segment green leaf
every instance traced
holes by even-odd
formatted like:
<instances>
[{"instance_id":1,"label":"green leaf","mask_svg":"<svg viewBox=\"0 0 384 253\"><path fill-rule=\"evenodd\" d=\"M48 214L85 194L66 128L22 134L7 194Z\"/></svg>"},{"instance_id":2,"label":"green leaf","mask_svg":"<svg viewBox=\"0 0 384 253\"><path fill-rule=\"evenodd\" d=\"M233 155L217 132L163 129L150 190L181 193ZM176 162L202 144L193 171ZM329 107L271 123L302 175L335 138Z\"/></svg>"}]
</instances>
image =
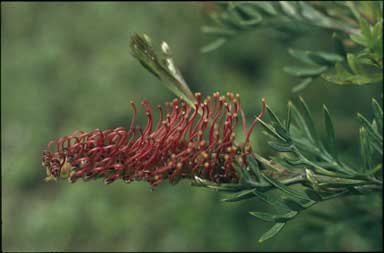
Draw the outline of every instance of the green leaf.
<instances>
[{"instance_id":1,"label":"green leaf","mask_svg":"<svg viewBox=\"0 0 384 253\"><path fill-rule=\"evenodd\" d=\"M375 119L378 125L379 131L382 131L383 127L383 111L379 103L373 98L372 99L372 107L374 114Z\"/></svg>"},{"instance_id":2,"label":"green leaf","mask_svg":"<svg viewBox=\"0 0 384 253\"><path fill-rule=\"evenodd\" d=\"M259 121L266 131L267 133L276 138L282 141L282 142L286 142L286 139L285 139L277 133L273 127L263 121L264 120L259 119Z\"/></svg>"},{"instance_id":3,"label":"green leaf","mask_svg":"<svg viewBox=\"0 0 384 253\"><path fill-rule=\"evenodd\" d=\"M372 37L376 39L376 40L382 37L382 29L383 29L382 27L383 23L382 21L378 21L374 26L372 30Z\"/></svg>"},{"instance_id":4,"label":"green leaf","mask_svg":"<svg viewBox=\"0 0 384 253\"><path fill-rule=\"evenodd\" d=\"M297 85L292 88L292 92L295 93L301 92L303 90L308 87L308 86L312 81L313 79L310 77L304 79L302 79L304 80Z\"/></svg>"},{"instance_id":5,"label":"green leaf","mask_svg":"<svg viewBox=\"0 0 384 253\"><path fill-rule=\"evenodd\" d=\"M248 2L251 4L257 5L259 8L263 10L266 14L273 15L278 15L278 13L275 9L271 3L267 2Z\"/></svg>"},{"instance_id":6,"label":"green leaf","mask_svg":"<svg viewBox=\"0 0 384 253\"><path fill-rule=\"evenodd\" d=\"M259 240L257 241L261 243L273 237L279 233L282 229L286 223L276 223L274 226L261 236Z\"/></svg>"},{"instance_id":7,"label":"green leaf","mask_svg":"<svg viewBox=\"0 0 384 253\"><path fill-rule=\"evenodd\" d=\"M258 195L256 195L254 194L256 190L254 189L249 189L251 190L246 190L242 191L239 193L233 194L229 197L221 200L221 201L226 202L234 202L246 199L253 198Z\"/></svg>"},{"instance_id":8,"label":"green leaf","mask_svg":"<svg viewBox=\"0 0 384 253\"><path fill-rule=\"evenodd\" d=\"M318 76L327 70L328 67L327 66L315 67L309 68L293 66L294 67L287 67L287 66L282 69L287 73L298 77L309 77Z\"/></svg>"},{"instance_id":9,"label":"green leaf","mask_svg":"<svg viewBox=\"0 0 384 253\"><path fill-rule=\"evenodd\" d=\"M370 156L371 156L369 148L369 144L367 140L367 132L365 128L363 127L362 126L359 130L360 142L360 150L362 161L362 171L363 173L370 170L371 168L370 160Z\"/></svg>"},{"instance_id":10,"label":"green leaf","mask_svg":"<svg viewBox=\"0 0 384 253\"><path fill-rule=\"evenodd\" d=\"M215 184L211 182L201 178L197 177L195 177L191 183L192 186L196 186L205 187L213 189L217 191L232 192L238 192L242 190L244 190L244 186L239 184L233 184L229 183L221 184Z\"/></svg>"},{"instance_id":11,"label":"green leaf","mask_svg":"<svg viewBox=\"0 0 384 253\"><path fill-rule=\"evenodd\" d=\"M327 74L325 73L321 74L321 77L326 80L330 82L342 85L352 84L356 85L360 85L373 84L378 82L382 80L384 74L380 73L375 73L369 74L365 73L364 75L354 75L345 70L339 62L335 66L336 74Z\"/></svg>"},{"instance_id":12,"label":"green leaf","mask_svg":"<svg viewBox=\"0 0 384 253\"><path fill-rule=\"evenodd\" d=\"M304 110L304 112L303 117L305 121L308 128L308 130L312 139L314 142L314 143L318 144L319 147L320 145L320 144L318 136L313 119L313 118L309 109L306 103L302 97L300 95L299 100L301 105Z\"/></svg>"},{"instance_id":13,"label":"green leaf","mask_svg":"<svg viewBox=\"0 0 384 253\"><path fill-rule=\"evenodd\" d=\"M238 8L244 13L248 15L248 16L252 18L248 20L242 20L240 23L243 25L249 25L251 26L259 24L263 19L261 15L253 8L250 6L243 5L239 5Z\"/></svg>"},{"instance_id":14,"label":"green leaf","mask_svg":"<svg viewBox=\"0 0 384 253\"><path fill-rule=\"evenodd\" d=\"M244 170L243 169L239 164L235 162L234 164L233 162L233 166L236 171L240 177L240 179L243 179L247 177L248 176L244 174Z\"/></svg>"},{"instance_id":15,"label":"green leaf","mask_svg":"<svg viewBox=\"0 0 384 253\"><path fill-rule=\"evenodd\" d=\"M382 73L376 73L363 75L359 75L343 74L345 75L337 74L326 74L324 73L320 76L324 79L330 82L341 85L360 85L375 84L381 81L382 81L383 77Z\"/></svg>"},{"instance_id":16,"label":"green leaf","mask_svg":"<svg viewBox=\"0 0 384 253\"><path fill-rule=\"evenodd\" d=\"M283 157L283 160L291 166L307 165L307 162L301 158L295 159L290 158L286 157Z\"/></svg>"},{"instance_id":17,"label":"green leaf","mask_svg":"<svg viewBox=\"0 0 384 253\"><path fill-rule=\"evenodd\" d=\"M205 186L207 187L218 191L232 192L236 192L240 191L244 189L244 187L237 184L238 185L223 184L219 185L209 184Z\"/></svg>"},{"instance_id":18,"label":"green leaf","mask_svg":"<svg viewBox=\"0 0 384 253\"><path fill-rule=\"evenodd\" d=\"M270 183L277 188L284 192L293 197L307 201L311 200L303 193L289 187L270 177L268 177L265 175L262 176Z\"/></svg>"},{"instance_id":19,"label":"green leaf","mask_svg":"<svg viewBox=\"0 0 384 253\"><path fill-rule=\"evenodd\" d=\"M308 56L307 51L301 50L297 50L290 48L288 51L289 54L293 57L301 61L301 62L316 66L315 62Z\"/></svg>"},{"instance_id":20,"label":"green leaf","mask_svg":"<svg viewBox=\"0 0 384 253\"><path fill-rule=\"evenodd\" d=\"M237 33L232 30L226 28L220 27L203 26L202 29L201 27L203 33L206 33L215 36L232 36L236 34Z\"/></svg>"},{"instance_id":21,"label":"green leaf","mask_svg":"<svg viewBox=\"0 0 384 253\"><path fill-rule=\"evenodd\" d=\"M358 74L358 75L363 73L363 72L360 66L359 65L359 64L355 55L353 54L348 53L347 56L347 61L349 66L354 74Z\"/></svg>"},{"instance_id":22,"label":"green leaf","mask_svg":"<svg viewBox=\"0 0 384 253\"><path fill-rule=\"evenodd\" d=\"M201 51L203 53L207 53L213 51L221 46L227 41L226 39L221 37L207 45L202 48Z\"/></svg>"},{"instance_id":23,"label":"green leaf","mask_svg":"<svg viewBox=\"0 0 384 253\"><path fill-rule=\"evenodd\" d=\"M284 222L289 220L295 217L298 213L297 211L291 211L284 214L279 215L275 214L272 214L264 212L248 212L252 215L264 221L269 222Z\"/></svg>"},{"instance_id":24,"label":"green leaf","mask_svg":"<svg viewBox=\"0 0 384 253\"><path fill-rule=\"evenodd\" d=\"M247 158L246 158L250 168L252 170L256 177L257 181L262 182L264 182L264 179L262 177L258 163L256 159L252 156L247 156Z\"/></svg>"},{"instance_id":25,"label":"green leaf","mask_svg":"<svg viewBox=\"0 0 384 253\"><path fill-rule=\"evenodd\" d=\"M277 123L279 126L283 128L283 126L278 118L269 106L268 105L266 106L267 112L269 115L272 121L273 122Z\"/></svg>"},{"instance_id":26,"label":"green leaf","mask_svg":"<svg viewBox=\"0 0 384 253\"><path fill-rule=\"evenodd\" d=\"M359 113L357 113L358 118L363 125L371 136L373 137L375 141L382 145L383 140L382 136L379 135L373 128L371 124L364 116Z\"/></svg>"},{"instance_id":27,"label":"green leaf","mask_svg":"<svg viewBox=\"0 0 384 253\"><path fill-rule=\"evenodd\" d=\"M280 3L281 8L285 14L289 15L287 16L298 17L297 12L295 5L297 5L293 2L283 1L278 2Z\"/></svg>"},{"instance_id":28,"label":"green leaf","mask_svg":"<svg viewBox=\"0 0 384 253\"><path fill-rule=\"evenodd\" d=\"M289 206L290 209L295 211L299 211L304 210L308 208L317 202L310 200L306 200L304 204L302 201L298 201L291 198L284 198L283 200L286 205Z\"/></svg>"},{"instance_id":29,"label":"green leaf","mask_svg":"<svg viewBox=\"0 0 384 253\"><path fill-rule=\"evenodd\" d=\"M350 37L352 41L360 45L365 47L367 46L367 42L365 38L366 37L364 37L360 35L358 35L352 34Z\"/></svg>"},{"instance_id":30,"label":"green leaf","mask_svg":"<svg viewBox=\"0 0 384 253\"><path fill-rule=\"evenodd\" d=\"M337 155L336 141L335 132L331 118L328 110L326 106L324 104L323 106L324 118L324 122L326 133L326 140L329 151L333 158L335 158L337 161L338 153Z\"/></svg>"},{"instance_id":31,"label":"green leaf","mask_svg":"<svg viewBox=\"0 0 384 253\"><path fill-rule=\"evenodd\" d=\"M286 129L289 132L290 127L291 123L291 109L292 103L290 100L288 103L287 114Z\"/></svg>"},{"instance_id":32,"label":"green leaf","mask_svg":"<svg viewBox=\"0 0 384 253\"><path fill-rule=\"evenodd\" d=\"M370 142L370 146L371 144L372 148L376 150L376 152L377 152L381 155L383 155L383 149L381 145L380 147L377 143L373 142Z\"/></svg>"},{"instance_id":33,"label":"green leaf","mask_svg":"<svg viewBox=\"0 0 384 253\"><path fill-rule=\"evenodd\" d=\"M293 151L293 147L290 145L284 145L280 143L271 141L268 142L268 143L272 148L278 152L291 152Z\"/></svg>"},{"instance_id":34,"label":"green leaf","mask_svg":"<svg viewBox=\"0 0 384 253\"><path fill-rule=\"evenodd\" d=\"M365 19L360 16L359 21L361 31L363 35L368 43L367 47L371 48L372 39L371 32L369 24L366 19Z\"/></svg>"},{"instance_id":35,"label":"green leaf","mask_svg":"<svg viewBox=\"0 0 384 253\"><path fill-rule=\"evenodd\" d=\"M327 65L332 66L336 63L338 63L343 61L343 57L339 55L334 53L317 51L318 52L311 51L307 51L307 55L315 62L320 65Z\"/></svg>"},{"instance_id":36,"label":"green leaf","mask_svg":"<svg viewBox=\"0 0 384 253\"><path fill-rule=\"evenodd\" d=\"M280 125L275 125L274 127L276 132L282 137L285 139L287 143L291 144L292 142L291 138L288 132Z\"/></svg>"},{"instance_id":37,"label":"green leaf","mask_svg":"<svg viewBox=\"0 0 384 253\"><path fill-rule=\"evenodd\" d=\"M268 195L268 194L256 191L254 191L253 194L259 199L279 209L291 211L291 209L283 202L277 197L271 196L273 195Z\"/></svg>"},{"instance_id":38,"label":"green leaf","mask_svg":"<svg viewBox=\"0 0 384 253\"><path fill-rule=\"evenodd\" d=\"M313 189L305 189L305 192L311 200L318 202L322 200L322 198L317 192L312 190Z\"/></svg>"}]
</instances>

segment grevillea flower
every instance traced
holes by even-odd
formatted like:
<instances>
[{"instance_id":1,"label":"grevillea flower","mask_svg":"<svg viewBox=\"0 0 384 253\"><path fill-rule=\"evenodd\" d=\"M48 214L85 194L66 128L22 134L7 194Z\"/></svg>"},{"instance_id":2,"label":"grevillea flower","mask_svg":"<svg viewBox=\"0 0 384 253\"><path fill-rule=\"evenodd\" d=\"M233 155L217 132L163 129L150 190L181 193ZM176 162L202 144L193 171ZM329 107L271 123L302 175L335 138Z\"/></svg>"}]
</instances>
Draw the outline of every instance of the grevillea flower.
<instances>
[{"instance_id":1,"label":"grevillea flower","mask_svg":"<svg viewBox=\"0 0 384 253\"><path fill-rule=\"evenodd\" d=\"M265 112L265 102L263 98L263 110L253 121L248 129L244 113L240 104L239 94L228 93L223 97L217 92L203 100L200 93L195 93L196 101L194 108L186 104L183 98L175 99L170 103L165 103L165 111L158 105L160 116L155 126L153 122L153 111L148 101L144 100L142 104L147 116L147 123L144 129L135 126L136 112L136 106L132 101L133 117L128 129L120 127L112 130L104 130L96 129L89 132L78 131L68 136L49 142L47 149L43 153L43 164L46 168L48 177L46 179L68 178L69 182L75 182L78 178L89 179L104 178L104 183L110 183L118 179L123 179L126 183L135 180L144 180L155 186L165 179L175 184L180 178L191 178L195 176L218 183L238 182L239 176L232 165L237 158L245 164L245 157L251 153L250 140L251 132L257 121ZM236 144L234 131L239 121L239 113L242 119L245 142L239 145Z\"/></svg>"}]
</instances>

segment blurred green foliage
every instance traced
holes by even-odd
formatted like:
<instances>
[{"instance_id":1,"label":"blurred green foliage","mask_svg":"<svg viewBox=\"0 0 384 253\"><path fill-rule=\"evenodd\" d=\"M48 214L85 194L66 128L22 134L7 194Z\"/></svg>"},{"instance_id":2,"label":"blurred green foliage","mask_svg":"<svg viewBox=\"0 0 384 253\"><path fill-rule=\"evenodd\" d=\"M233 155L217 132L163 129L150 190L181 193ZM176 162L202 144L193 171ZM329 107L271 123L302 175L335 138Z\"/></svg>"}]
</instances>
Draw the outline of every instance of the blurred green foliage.
<instances>
[{"instance_id":1,"label":"blurred green foliage","mask_svg":"<svg viewBox=\"0 0 384 253\"><path fill-rule=\"evenodd\" d=\"M66 182L44 183L45 171L41 165L41 154L49 140L80 130L86 131L96 128L128 127L131 116L129 101L133 99L137 104L145 97L154 105L171 100L174 96L156 79L147 73L129 53L129 36L135 32L147 33L154 39L165 40L172 47L175 60L191 89L204 93L233 91L240 93L246 114L250 118L260 110L260 99L263 95L277 113L285 113L287 100L295 97L291 91L293 79L281 69L294 62L287 52L287 47L324 50L332 46L323 32L315 31L312 35L295 40L277 37L272 34L257 32L246 34L210 54L200 54L199 49L208 42L200 30L212 8L210 3L3 3L1 7L1 75L2 179L2 242L4 251L256 251L313 251L324 250L339 251L382 250L382 201L380 196L352 197L322 203L295 220L276 237L262 244L256 242L269 225L247 214L249 210L267 208L263 203L252 201L237 203L221 203L221 194L198 187L190 187L189 182L182 182L176 186L162 185L153 192L145 183L125 184L119 181L107 186L100 181L71 184ZM358 153L358 122L356 112L371 116L370 104L372 96L382 102L382 87L373 85L368 87L342 87L318 80L301 94L310 104L315 118L321 124L323 102L332 111L339 147L350 162ZM255 149L264 154L269 153L264 137L257 133L252 141ZM144 122L144 114L140 113L139 121Z\"/></svg>"}]
</instances>

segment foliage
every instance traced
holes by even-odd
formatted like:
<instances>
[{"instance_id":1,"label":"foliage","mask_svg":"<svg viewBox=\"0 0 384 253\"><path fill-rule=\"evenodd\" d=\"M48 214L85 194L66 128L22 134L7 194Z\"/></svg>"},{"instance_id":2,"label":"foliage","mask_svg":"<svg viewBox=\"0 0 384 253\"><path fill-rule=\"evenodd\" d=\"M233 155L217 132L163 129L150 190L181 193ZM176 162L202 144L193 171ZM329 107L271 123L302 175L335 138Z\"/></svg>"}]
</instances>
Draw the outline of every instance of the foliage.
<instances>
[{"instance_id":1,"label":"foliage","mask_svg":"<svg viewBox=\"0 0 384 253\"><path fill-rule=\"evenodd\" d=\"M264 221L275 222L274 226L258 239L261 243L277 234L289 220L293 219L301 212L319 202L347 195L366 194L370 192L382 191L382 176L381 172L382 166L382 125L379 129L377 122L382 121L383 116L382 111L376 100L372 100L373 111L377 111L375 119L371 122L359 114L362 125L360 129L361 151L361 162L360 166L353 168L338 158L334 128L327 108L324 105L324 124L326 132L324 144L320 139L309 110L304 100L300 98L299 104L303 111L299 111L293 103L288 103L288 113L286 121L282 122L269 107L267 107L270 118L270 123L259 120L268 136L273 140L268 143L279 155L269 160L264 158L257 154L249 160L249 167L239 168L243 176L243 186L236 185L232 186L223 185L219 186L208 185L209 183L198 180L201 185L225 191L231 190L237 192L223 201L231 202L255 197L279 209L279 214L260 212L250 212L250 214ZM265 192L276 189L282 193L278 196L269 195ZM287 186L299 183L304 188L299 191Z\"/></svg>"},{"instance_id":2,"label":"foliage","mask_svg":"<svg viewBox=\"0 0 384 253\"><path fill-rule=\"evenodd\" d=\"M264 28L273 29L293 38L310 34L314 30L325 29L332 38L334 45L334 51L307 50L289 49L289 54L304 65L284 67L284 71L289 74L300 78L301 82L292 88L292 92L299 92L306 88L314 79L321 77L329 82L341 85L356 85L377 84L383 80L382 22L383 8L382 2L369 1L357 2L350 1L328 2L308 2L300 1L294 2L281 1L277 2L236 2L222 3L223 11L210 14L215 26L202 26L202 31L217 38L216 40L202 49L203 52L209 52L224 44L230 37L234 37L241 32Z\"/></svg>"},{"instance_id":3,"label":"foliage","mask_svg":"<svg viewBox=\"0 0 384 253\"><path fill-rule=\"evenodd\" d=\"M343 196L350 195L366 194L372 192L382 191L382 180L381 176L382 163L383 127L382 123L383 113L382 108L376 100L372 98L372 110L375 118L371 121L362 115L357 114L362 125L359 131L361 156L360 154L361 165L353 167L341 160L338 154L335 131L329 111L324 104L323 108L325 135L324 142L320 137L308 106L301 96L297 105L289 101L287 119L283 122L268 105L267 109L270 119L269 123L258 118L267 135L272 139L268 143L278 155L269 160L256 153L252 157L248 157L248 165L242 166L239 161L235 167L241 176L239 184L214 184L196 176L193 185L209 187L219 191L236 192L229 197L222 200L226 202L235 202L251 198L257 198L279 209L279 214L264 212L250 212L250 214L262 220L275 223L275 225L259 238L259 243L271 238L281 231L287 222L297 216L300 212L309 208L319 202ZM135 48L136 41L146 37L136 34L131 39L131 47ZM274 196L266 193L275 189L280 190L281 196ZM288 186L299 183L303 188L301 192ZM326 58L332 58L332 56L325 54L316 54ZM169 82L169 86L177 86L178 82ZM142 55L144 59L150 57Z\"/></svg>"}]
</instances>

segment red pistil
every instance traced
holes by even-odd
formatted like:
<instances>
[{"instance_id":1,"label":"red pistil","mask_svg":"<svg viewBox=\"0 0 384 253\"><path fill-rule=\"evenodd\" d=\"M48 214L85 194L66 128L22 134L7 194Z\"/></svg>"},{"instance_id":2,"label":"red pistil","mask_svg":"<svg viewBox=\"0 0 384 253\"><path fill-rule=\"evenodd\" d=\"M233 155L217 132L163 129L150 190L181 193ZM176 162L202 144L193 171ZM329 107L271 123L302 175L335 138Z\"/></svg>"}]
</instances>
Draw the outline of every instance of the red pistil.
<instances>
[{"instance_id":1,"label":"red pistil","mask_svg":"<svg viewBox=\"0 0 384 253\"><path fill-rule=\"evenodd\" d=\"M257 121L263 116L265 109L265 99L262 100L263 110L253 121L248 130L244 114L240 104L240 98L238 94L228 93L223 97L217 92L202 101L200 92L195 94L196 103L194 108L188 106L183 99L175 99L170 103L166 103L165 118L163 109L159 105L160 117L153 131L153 111L148 101L144 100L142 104L147 116L147 123L144 129L134 127L137 113L135 105L132 101L133 116L128 130L121 127L110 130L104 130L96 129L86 133L80 131L48 143L48 147L43 154L43 164L47 169L48 179L68 178L71 183L80 178L87 179L104 177L105 183L110 183L120 178L127 182L135 180L144 180L155 186L167 178L172 184L183 178L192 178L196 176L218 183L238 182L239 177L232 163L239 157L244 164L247 156L250 152L250 135ZM236 145L234 131L238 121L239 112L241 114L245 141L244 145Z\"/></svg>"}]
</instances>

